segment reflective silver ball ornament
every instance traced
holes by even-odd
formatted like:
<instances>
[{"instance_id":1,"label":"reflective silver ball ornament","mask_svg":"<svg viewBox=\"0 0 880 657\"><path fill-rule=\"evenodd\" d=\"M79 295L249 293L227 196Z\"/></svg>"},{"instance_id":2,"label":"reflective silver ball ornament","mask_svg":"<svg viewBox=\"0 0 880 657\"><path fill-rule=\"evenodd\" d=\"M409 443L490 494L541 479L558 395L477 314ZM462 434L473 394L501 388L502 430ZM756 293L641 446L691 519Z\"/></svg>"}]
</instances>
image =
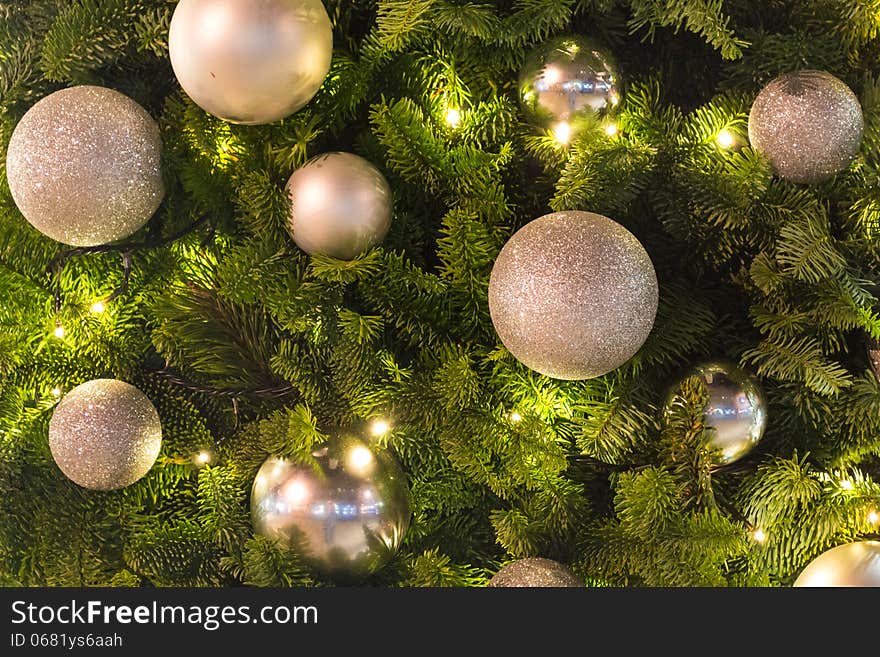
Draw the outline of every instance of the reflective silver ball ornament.
<instances>
[{"instance_id":1,"label":"reflective silver ball ornament","mask_svg":"<svg viewBox=\"0 0 880 657\"><path fill-rule=\"evenodd\" d=\"M79 385L65 395L55 409L49 424L49 447L55 461L64 474L75 483L88 489L104 491L122 488L139 480L151 469L161 450L162 432L160 419L155 408L148 398L136 387L124 382L112 379L97 379Z\"/></svg>"},{"instance_id":2,"label":"reflective silver ball ornament","mask_svg":"<svg viewBox=\"0 0 880 657\"><path fill-rule=\"evenodd\" d=\"M381 243L389 231L393 212L393 200L390 187L381 172L367 160L354 154L343 152L329 152L313 158L293 173L286 186L291 201L289 226L294 242L308 254L321 254L349 261L368 249Z\"/></svg>"},{"instance_id":3,"label":"reflective silver ball ornament","mask_svg":"<svg viewBox=\"0 0 880 657\"><path fill-rule=\"evenodd\" d=\"M87 85L63 89L43 98L29 109L17 125L9 142L6 160L8 182L14 201L24 216L37 230L56 241L75 246L95 246L127 238L146 224L161 203L165 192L161 169L162 143L158 125L142 107L123 94L108 88Z\"/></svg>"},{"instance_id":4,"label":"reflective silver ball ornament","mask_svg":"<svg viewBox=\"0 0 880 657\"><path fill-rule=\"evenodd\" d=\"M756 379L734 364L721 361L712 361L696 365L670 392L665 411L670 412L673 399L685 379L696 376L705 386L708 400L704 413L704 423L710 430L709 442L716 462L721 465L736 461L750 452L763 436L767 420L766 399Z\"/></svg>"},{"instance_id":5,"label":"reflective silver ball ornament","mask_svg":"<svg viewBox=\"0 0 880 657\"><path fill-rule=\"evenodd\" d=\"M795 587L880 587L880 541L862 541L839 546L825 552L814 559L800 574L794 584Z\"/></svg>"},{"instance_id":6,"label":"reflective silver ball ornament","mask_svg":"<svg viewBox=\"0 0 880 657\"><path fill-rule=\"evenodd\" d=\"M519 93L520 101L528 117L535 123L546 127L555 122L563 121L570 122L584 116L591 116L617 105L621 99L620 77L613 57L610 52L593 41L581 36L573 35L553 39L531 53L521 73L519 81Z\"/></svg>"},{"instance_id":7,"label":"reflective silver ball ornament","mask_svg":"<svg viewBox=\"0 0 880 657\"><path fill-rule=\"evenodd\" d=\"M375 572L388 562L400 546L410 524L409 490L398 463L386 452L375 452L363 441L350 437L334 439L312 453L315 462L301 464L275 457L266 460L256 475L251 496L251 515L255 532L302 551L302 556L316 569L331 575L359 578Z\"/></svg>"},{"instance_id":8,"label":"reflective silver ball ornament","mask_svg":"<svg viewBox=\"0 0 880 657\"><path fill-rule=\"evenodd\" d=\"M784 179L799 183L815 183L828 179L848 166L860 149L864 127L864 120L858 98L846 84L826 71L803 70L778 76L764 87L753 102L749 117L749 138L752 146L768 158L777 174Z\"/></svg>"},{"instance_id":9,"label":"reflective silver ball ornament","mask_svg":"<svg viewBox=\"0 0 880 657\"><path fill-rule=\"evenodd\" d=\"M577 380L599 376L620 367L640 349L651 331L658 306L658 282L650 257L637 239L625 228L607 217L583 211L549 213L525 225L512 236L501 250L492 269L489 286L489 306L492 322L503 344L519 361L535 371L558 379Z\"/></svg>"},{"instance_id":10,"label":"reflective silver ball ornament","mask_svg":"<svg viewBox=\"0 0 880 657\"><path fill-rule=\"evenodd\" d=\"M170 24L169 41L170 58L174 72L181 86L194 102L207 112L230 122L244 124L264 124L279 120L297 111L310 101L322 84L330 68L332 56L332 33L330 20L321 0L181 0L176 7Z\"/></svg>"},{"instance_id":11,"label":"reflective silver ball ornament","mask_svg":"<svg viewBox=\"0 0 880 657\"><path fill-rule=\"evenodd\" d=\"M525 558L508 564L503 567L493 576L488 584L489 587L584 587L584 582L567 567L555 561L542 558Z\"/></svg>"}]
</instances>

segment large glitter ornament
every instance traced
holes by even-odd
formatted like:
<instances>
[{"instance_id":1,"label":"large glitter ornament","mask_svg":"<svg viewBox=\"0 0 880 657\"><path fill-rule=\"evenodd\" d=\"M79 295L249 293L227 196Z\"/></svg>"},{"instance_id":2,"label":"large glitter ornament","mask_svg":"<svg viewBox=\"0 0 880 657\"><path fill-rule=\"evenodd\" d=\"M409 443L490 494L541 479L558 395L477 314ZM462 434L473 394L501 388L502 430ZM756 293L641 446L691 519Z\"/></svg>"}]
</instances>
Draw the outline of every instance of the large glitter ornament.
<instances>
[{"instance_id":1,"label":"large glitter ornament","mask_svg":"<svg viewBox=\"0 0 880 657\"><path fill-rule=\"evenodd\" d=\"M525 558L508 564L503 567L493 576L488 584L489 587L584 587L584 582L567 567L555 561L542 558Z\"/></svg>"},{"instance_id":2,"label":"large glitter ornament","mask_svg":"<svg viewBox=\"0 0 880 657\"><path fill-rule=\"evenodd\" d=\"M825 180L847 167L859 151L864 127L863 114L857 97L845 83L827 72L811 70L803 70L778 76L765 86L755 99L750 112L748 129L751 145L767 157L780 177L797 183L813 183Z\"/></svg>"},{"instance_id":3,"label":"large glitter ornament","mask_svg":"<svg viewBox=\"0 0 880 657\"><path fill-rule=\"evenodd\" d=\"M705 386L707 398L703 421L710 432L709 445L716 462L721 465L733 462L747 454L761 440L766 424L766 402L758 381L734 364L721 361L711 361L696 365L670 392L665 409L667 414L671 411L673 400L679 392L683 381L694 376Z\"/></svg>"},{"instance_id":4,"label":"large glitter ornament","mask_svg":"<svg viewBox=\"0 0 880 657\"><path fill-rule=\"evenodd\" d=\"M402 542L410 523L409 493L401 468L387 452L375 452L360 439L350 436L334 438L313 452L314 464L300 464L273 456L266 460L256 475L251 496L251 514L255 532L300 550L304 558L319 571L344 578L360 578L378 570L392 557Z\"/></svg>"},{"instance_id":5,"label":"large glitter ornament","mask_svg":"<svg viewBox=\"0 0 880 657\"><path fill-rule=\"evenodd\" d=\"M658 306L658 283L651 260L639 241L625 228L607 217L583 211L549 213L527 224L514 234L500 252L492 269L489 286L489 309L494 326L502 342L517 359L535 371L558 379L577 380L599 376L621 366L637 352L651 331Z\"/></svg>"},{"instance_id":6,"label":"large glitter ornament","mask_svg":"<svg viewBox=\"0 0 880 657\"><path fill-rule=\"evenodd\" d=\"M608 51L591 40L581 36L573 35L553 39L537 49L528 57L519 79L519 95L521 103L531 121L548 128L555 122L571 122L585 116L592 116L619 103L621 98L620 77L613 57Z\"/></svg>"},{"instance_id":7,"label":"large glitter ornament","mask_svg":"<svg viewBox=\"0 0 880 657\"><path fill-rule=\"evenodd\" d=\"M148 472L155 462L161 448L162 434L160 419L151 401L135 386L113 379L97 379L82 384L67 393L55 409L49 425L49 446L54 460L65 475L82 487L103 491L121 488L136 482Z\"/></svg>"},{"instance_id":8,"label":"large glitter ornament","mask_svg":"<svg viewBox=\"0 0 880 657\"><path fill-rule=\"evenodd\" d=\"M390 227L392 216L392 194L389 185L379 170L364 158L345 152L329 152L313 158L293 173L286 186L291 201L289 226L295 243L308 254L321 254L344 260L350 260L366 250L382 242Z\"/></svg>"},{"instance_id":9,"label":"large glitter ornament","mask_svg":"<svg viewBox=\"0 0 880 657\"><path fill-rule=\"evenodd\" d=\"M794 584L795 587L880 587L880 541L861 541L836 547L825 552L814 559L800 574Z\"/></svg>"},{"instance_id":10,"label":"large glitter ornament","mask_svg":"<svg viewBox=\"0 0 880 657\"><path fill-rule=\"evenodd\" d=\"M38 230L52 239L74 246L94 246L126 238L143 226L155 212L165 195L161 169L162 144L158 125L144 109L128 97L114 90L93 86L78 86L55 92L36 103L18 123L9 142L6 163L10 190L17 206L28 221Z\"/></svg>"},{"instance_id":11,"label":"large glitter ornament","mask_svg":"<svg viewBox=\"0 0 880 657\"><path fill-rule=\"evenodd\" d=\"M181 0L175 9L170 26L169 45L171 63L180 84L193 101L206 111L227 121L244 124L265 124L281 119L297 111L310 101L320 87L330 68L333 42L330 20L321 0Z\"/></svg>"}]
</instances>

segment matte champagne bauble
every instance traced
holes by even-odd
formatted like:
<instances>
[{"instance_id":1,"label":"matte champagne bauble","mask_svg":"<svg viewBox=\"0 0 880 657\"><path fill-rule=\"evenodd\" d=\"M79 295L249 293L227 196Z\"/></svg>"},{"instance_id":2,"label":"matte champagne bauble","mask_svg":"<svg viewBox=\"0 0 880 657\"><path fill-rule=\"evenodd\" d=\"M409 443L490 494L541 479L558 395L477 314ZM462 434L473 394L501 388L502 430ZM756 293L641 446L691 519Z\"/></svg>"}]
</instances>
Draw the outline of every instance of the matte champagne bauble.
<instances>
[{"instance_id":1,"label":"matte champagne bauble","mask_svg":"<svg viewBox=\"0 0 880 657\"><path fill-rule=\"evenodd\" d=\"M386 452L375 452L363 441L350 437L334 439L313 452L313 463L298 463L275 457L267 459L256 475L251 496L251 514L255 532L301 551L302 556L319 571L345 578L360 578L378 570L392 557L402 542L410 523L409 493L403 473L393 457Z\"/></svg>"},{"instance_id":2,"label":"matte champagne bauble","mask_svg":"<svg viewBox=\"0 0 880 657\"><path fill-rule=\"evenodd\" d=\"M97 379L79 385L66 394L54 410L49 426L49 446L54 460L67 477L82 487L103 491L125 487L142 478L154 464L161 448L162 434L160 419L152 403L138 388L127 383L112 379Z\"/></svg>"},{"instance_id":3,"label":"matte champagne bauble","mask_svg":"<svg viewBox=\"0 0 880 657\"><path fill-rule=\"evenodd\" d=\"M793 585L796 587L880 587L880 541L862 541L839 546L829 550L816 557L801 573Z\"/></svg>"},{"instance_id":4,"label":"matte champagne bauble","mask_svg":"<svg viewBox=\"0 0 880 657\"><path fill-rule=\"evenodd\" d=\"M293 173L286 186L291 201L289 226L295 243L308 254L321 254L344 260L349 260L383 241L390 228L393 206L391 189L381 172L367 160L354 154L343 152L329 152L313 158Z\"/></svg>"},{"instance_id":5,"label":"matte champagne bauble","mask_svg":"<svg viewBox=\"0 0 880 657\"><path fill-rule=\"evenodd\" d=\"M297 111L309 102L320 87L329 70L332 57L332 34L330 21L321 0L181 0L177 5L170 25L169 44L171 64L180 84L193 101L207 112L233 123L250 124L265 124L281 119Z\"/></svg>"},{"instance_id":6,"label":"matte champagne bauble","mask_svg":"<svg viewBox=\"0 0 880 657\"><path fill-rule=\"evenodd\" d=\"M36 103L18 123L9 142L6 161L9 187L16 204L29 223L51 239L73 246L95 246L127 238L146 224L161 203L165 191L161 170L162 144L158 125L139 104L117 91L98 86L77 86L55 92Z\"/></svg>"},{"instance_id":7,"label":"matte champagne bauble","mask_svg":"<svg viewBox=\"0 0 880 657\"><path fill-rule=\"evenodd\" d=\"M533 370L558 379L575 380L599 376L620 367L640 349L651 331L658 306L658 282L650 257L636 238L626 228L606 217L588 212L570 211L548 214L525 225L511 237L499 253L490 276L488 301L492 322L502 342L514 357Z\"/></svg>"}]
</instances>

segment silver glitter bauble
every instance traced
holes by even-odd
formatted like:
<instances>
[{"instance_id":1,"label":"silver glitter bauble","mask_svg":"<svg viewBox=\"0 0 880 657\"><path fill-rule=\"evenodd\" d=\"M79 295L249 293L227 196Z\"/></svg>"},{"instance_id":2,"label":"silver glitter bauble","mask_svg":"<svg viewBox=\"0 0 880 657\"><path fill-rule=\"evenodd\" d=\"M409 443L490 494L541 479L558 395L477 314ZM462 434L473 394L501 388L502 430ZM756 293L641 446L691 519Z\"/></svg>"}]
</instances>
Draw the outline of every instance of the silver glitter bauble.
<instances>
[{"instance_id":1,"label":"silver glitter bauble","mask_svg":"<svg viewBox=\"0 0 880 657\"><path fill-rule=\"evenodd\" d=\"M749 117L749 138L752 146L767 157L779 176L790 181L802 183L815 183L829 178L848 166L859 150L864 128L863 114L857 97L845 83L827 72L811 70L804 70L779 76L766 85L754 100Z\"/></svg>"},{"instance_id":2,"label":"silver glitter bauble","mask_svg":"<svg viewBox=\"0 0 880 657\"><path fill-rule=\"evenodd\" d=\"M297 245L309 254L321 254L344 260L350 260L366 250L382 242L390 227L392 216L392 195L389 185L379 170L364 158L345 152L331 152L314 157L292 174L286 187L291 200L290 230Z\"/></svg>"},{"instance_id":3,"label":"silver glitter bauble","mask_svg":"<svg viewBox=\"0 0 880 657\"><path fill-rule=\"evenodd\" d=\"M651 331L658 306L658 283L651 260L639 241L624 227L604 216L582 211L550 213L528 223L513 235L499 253L491 273L489 287L489 308L493 324L503 344L518 360L535 371L558 379L577 380L599 376L619 367L637 352Z\"/></svg>"},{"instance_id":4,"label":"silver glitter bauble","mask_svg":"<svg viewBox=\"0 0 880 657\"><path fill-rule=\"evenodd\" d=\"M795 587L880 587L880 541L861 541L836 547L825 552L814 559L800 574L794 584Z\"/></svg>"},{"instance_id":5,"label":"silver glitter bauble","mask_svg":"<svg viewBox=\"0 0 880 657\"><path fill-rule=\"evenodd\" d=\"M330 68L333 43L330 20L321 0L181 0L177 5L170 24L169 45L171 63L179 83L194 102L206 111L227 121L244 124L266 124L283 118L302 108L317 92Z\"/></svg>"},{"instance_id":6,"label":"silver glitter bauble","mask_svg":"<svg viewBox=\"0 0 880 657\"><path fill-rule=\"evenodd\" d=\"M18 123L9 142L6 163L10 190L17 206L28 221L38 230L52 239L74 246L94 246L126 238L142 227L153 215L165 195L161 169L162 144L158 125L140 105L117 91L97 86L78 86L55 92L36 103Z\"/></svg>"},{"instance_id":7,"label":"silver glitter bauble","mask_svg":"<svg viewBox=\"0 0 880 657\"><path fill-rule=\"evenodd\" d=\"M553 39L537 49L528 57L519 79L519 95L521 103L530 120L545 127L554 122L564 121L569 122L583 116L590 116L619 103L621 98L620 77L612 54L591 40L580 36L573 35Z\"/></svg>"},{"instance_id":8,"label":"silver glitter bauble","mask_svg":"<svg viewBox=\"0 0 880 657\"><path fill-rule=\"evenodd\" d=\"M49 425L49 444L54 460L65 475L80 486L95 490L112 490L130 485L145 475L156 461L161 447L162 431L159 416L151 401L136 387L121 381L110 379L98 379L81 384L66 394L55 409Z\"/></svg>"},{"instance_id":9,"label":"silver glitter bauble","mask_svg":"<svg viewBox=\"0 0 880 657\"><path fill-rule=\"evenodd\" d=\"M709 443L717 464L727 464L737 460L749 452L761 440L766 424L766 401L757 380L732 363L712 361L696 365L683 379L696 377L705 385L708 401L704 413L704 423L710 431ZM672 400L680 390L681 381L671 389L665 412L670 412Z\"/></svg>"},{"instance_id":10,"label":"silver glitter bauble","mask_svg":"<svg viewBox=\"0 0 880 657\"><path fill-rule=\"evenodd\" d=\"M251 514L255 532L302 551L302 555L314 568L329 574L346 577L363 577L381 568L394 554L402 542L410 523L409 491L403 474L397 462L386 452L374 452L364 441L349 436L333 439L313 452L314 463L299 464L272 456L264 462L256 476L251 494Z\"/></svg>"},{"instance_id":11,"label":"silver glitter bauble","mask_svg":"<svg viewBox=\"0 0 880 657\"><path fill-rule=\"evenodd\" d=\"M525 558L508 564L501 568L491 579L487 586L494 587L584 587L584 582L567 567L555 561L542 558Z\"/></svg>"}]
</instances>

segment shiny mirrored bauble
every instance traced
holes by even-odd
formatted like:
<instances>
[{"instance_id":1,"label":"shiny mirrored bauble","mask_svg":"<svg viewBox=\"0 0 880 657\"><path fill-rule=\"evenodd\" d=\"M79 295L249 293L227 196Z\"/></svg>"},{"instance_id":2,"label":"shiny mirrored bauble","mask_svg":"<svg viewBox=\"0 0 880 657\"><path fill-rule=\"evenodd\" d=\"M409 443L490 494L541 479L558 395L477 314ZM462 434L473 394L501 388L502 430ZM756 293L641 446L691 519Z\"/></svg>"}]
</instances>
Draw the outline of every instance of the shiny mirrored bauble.
<instances>
[{"instance_id":1,"label":"shiny mirrored bauble","mask_svg":"<svg viewBox=\"0 0 880 657\"><path fill-rule=\"evenodd\" d=\"M570 122L580 117L593 115L617 105L621 99L620 79L617 67L610 52L593 41L584 37L573 35L553 39L535 50L527 59L519 79L519 95L521 103L529 119L538 125L549 127L552 123L563 121Z\"/></svg>"},{"instance_id":2,"label":"shiny mirrored bauble","mask_svg":"<svg viewBox=\"0 0 880 657\"><path fill-rule=\"evenodd\" d=\"M244 124L264 124L279 120L297 111L312 99L329 71L332 57L332 34L330 20L321 0L181 0L177 5L170 24L169 45L171 63L179 83L194 102L207 112L230 122Z\"/></svg>"},{"instance_id":3,"label":"shiny mirrored bauble","mask_svg":"<svg viewBox=\"0 0 880 657\"><path fill-rule=\"evenodd\" d=\"M251 500L252 522L256 533L277 540L297 550L316 570L345 578L360 578L376 571L389 561L401 544L410 524L409 492L402 470L388 452L375 452L363 441L348 436L334 439L313 452L313 463L298 463L275 457L267 459L258 472L253 485Z\"/></svg>"},{"instance_id":4,"label":"shiny mirrored bauble","mask_svg":"<svg viewBox=\"0 0 880 657\"><path fill-rule=\"evenodd\" d=\"M861 541L836 547L825 552L814 559L801 573L793 585L796 587L880 587L880 541Z\"/></svg>"},{"instance_id":5,"label":"shiny mirrored bauble","mask_svg":"<svg viewBox=\"0 0 880 657\"><path fill-rule=\"evenodd\" d=\"M717 463L721 465L731 463L746 455L760 440L765 429L767 417L766 402L762 391L756 379L734 364L721 361L712 361L697 365L682 378L697 377L705 387L708 399L704 414L704 422L709 430L709 444ZM675 395L680 392L681 382L672 388L666 407L668 413Z\"/></svg>"}]
</instances>

